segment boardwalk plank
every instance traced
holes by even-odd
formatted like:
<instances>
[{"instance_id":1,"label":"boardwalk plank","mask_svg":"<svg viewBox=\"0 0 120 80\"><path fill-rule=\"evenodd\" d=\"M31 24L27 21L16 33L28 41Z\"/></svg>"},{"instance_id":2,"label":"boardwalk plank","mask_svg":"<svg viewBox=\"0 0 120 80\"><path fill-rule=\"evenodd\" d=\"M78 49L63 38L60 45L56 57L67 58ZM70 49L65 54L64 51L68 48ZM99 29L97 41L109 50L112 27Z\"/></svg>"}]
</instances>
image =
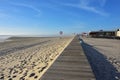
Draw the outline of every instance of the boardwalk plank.
<instances>
[{"instance_id":1,"label":"boardwalk plank","mask_svg":"<svg viewBox=\"0 0 120 80\"><path fill-rule=\"evenodd\" d=\"M52 65L41 78L40 80L96 80L91 68L91 67L85 55L77 37L75 37L71 42L61 54Z\"/></svg>"}]
</instances>

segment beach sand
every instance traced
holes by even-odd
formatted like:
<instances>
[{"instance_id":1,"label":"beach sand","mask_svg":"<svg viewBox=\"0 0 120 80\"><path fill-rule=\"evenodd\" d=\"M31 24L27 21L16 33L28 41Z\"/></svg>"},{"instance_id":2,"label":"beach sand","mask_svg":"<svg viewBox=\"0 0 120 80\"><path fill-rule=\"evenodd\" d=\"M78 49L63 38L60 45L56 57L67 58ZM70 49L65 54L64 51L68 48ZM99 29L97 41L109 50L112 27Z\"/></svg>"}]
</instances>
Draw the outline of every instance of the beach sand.
<instances>
[{"instance_id":1,"label":"beach sand","mask_svg":"<svg viewBox=\"0 0 120 80\"><path fill-rule=\"evenodd\" d=\"M97 78L97 80L120 80L120 40L115 39L111 39L97 38L82 38L84 42L82 45L85 52L88 58L90 63L91 63L93 70Z\"/></svg>"},{"instance_id":2,"label":"beach sand","mask_svg":"<svg viewBox=\"0 0 120 80\"><path fill-rule=\"evenodd\" d=\"M30 38L20 37L22 38L16 37L14 37L10 39L11 40L6 42L0 43L0 80L39 80L40 78L43 74L50 66L54 61L60 54L64 49L71 41L74 38L72 37L64 37L60 39L59 37L47 38L36 38L28 37Z\"/></svg>"}]
</instances>

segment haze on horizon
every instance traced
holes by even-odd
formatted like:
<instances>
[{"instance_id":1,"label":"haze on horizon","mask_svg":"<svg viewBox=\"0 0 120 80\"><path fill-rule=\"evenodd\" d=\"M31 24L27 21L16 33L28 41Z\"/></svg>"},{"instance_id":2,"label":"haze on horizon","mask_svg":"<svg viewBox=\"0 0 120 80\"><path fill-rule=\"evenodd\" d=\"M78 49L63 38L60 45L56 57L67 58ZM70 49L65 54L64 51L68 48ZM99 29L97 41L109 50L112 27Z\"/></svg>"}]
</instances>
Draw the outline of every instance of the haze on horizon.
<instances>
[{"instance_id":1,"label":"haze on horizon","mask_svg":"<svg viewBox=\"0 0 120 80\"><path fill-rule=\"evenodd\" d=\"M65 35L66 34L78 33L99 30L103 29L104 30L114 30L120 28L120 5L120 0L33 0L0 0L0 35L54 35L59 33L59 31L63 31Z\"/></svg>"}]
</instances>

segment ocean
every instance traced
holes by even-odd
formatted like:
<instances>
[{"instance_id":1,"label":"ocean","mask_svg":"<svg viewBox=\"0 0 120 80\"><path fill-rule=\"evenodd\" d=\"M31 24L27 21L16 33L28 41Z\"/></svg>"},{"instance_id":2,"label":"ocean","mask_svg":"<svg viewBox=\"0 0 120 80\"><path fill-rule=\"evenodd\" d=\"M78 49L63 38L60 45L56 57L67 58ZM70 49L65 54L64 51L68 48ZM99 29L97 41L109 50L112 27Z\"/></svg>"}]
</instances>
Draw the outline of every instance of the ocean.
<instances>
[{"instance_id":1,"label":"ocean","mask_svg":"<svg viewBox=\"0 0 120 80\"><path fill-rule=\"evenodd\" d=\"M0 42L3 42L7 40L5 39L7 39L12 36L4 35L0 35Z\"/></svg>"}]
</instances>

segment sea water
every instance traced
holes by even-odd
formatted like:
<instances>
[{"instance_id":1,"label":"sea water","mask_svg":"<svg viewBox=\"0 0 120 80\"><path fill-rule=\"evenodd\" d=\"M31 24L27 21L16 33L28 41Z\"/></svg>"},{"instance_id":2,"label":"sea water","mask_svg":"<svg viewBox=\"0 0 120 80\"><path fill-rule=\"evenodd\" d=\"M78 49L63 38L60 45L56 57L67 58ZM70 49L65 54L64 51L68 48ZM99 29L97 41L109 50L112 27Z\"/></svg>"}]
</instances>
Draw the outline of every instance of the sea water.
<instances>
[{"instance_id":1,"label":"sea water","mask_svg":"<svg viewBox=\"0 0 120 80\"><path fill-rule=\"evenodd\" d=\"M10 36L4 35L0 35L0 42L3 42L7 40Z\"/></svg>"}]
</instances>

